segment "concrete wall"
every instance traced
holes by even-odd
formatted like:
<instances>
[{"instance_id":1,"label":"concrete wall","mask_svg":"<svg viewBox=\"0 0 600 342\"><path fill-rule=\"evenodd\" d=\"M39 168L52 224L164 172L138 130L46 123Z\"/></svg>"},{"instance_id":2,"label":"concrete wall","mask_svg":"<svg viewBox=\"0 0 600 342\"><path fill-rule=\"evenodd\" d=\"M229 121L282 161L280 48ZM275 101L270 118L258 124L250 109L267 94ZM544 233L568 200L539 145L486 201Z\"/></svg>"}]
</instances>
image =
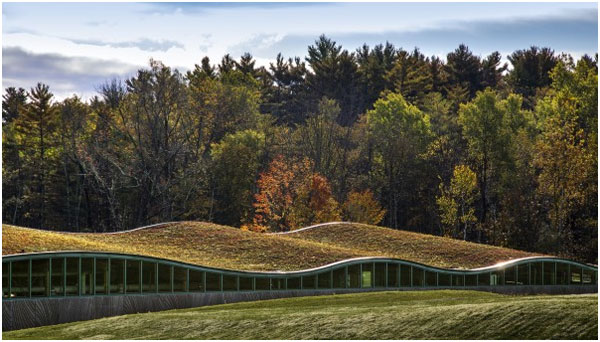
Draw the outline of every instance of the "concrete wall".
<instances>
[{"instance_id":1,"label":"concrete wall","mask_svg":"<svg viewBox=\"0 0 600 342\"><path fill-rule=\"evenodd\" d=\"M2 300L2 327L3 331L20 329L78 321L88 320L119 315L196 307L211 305L292 297L379 291L394 291L434 289L444 289L439 287L431 288L413 288L389 289L352 289L318 290L295 290L273 291L193 293L130 295L92 296ZM553 294L598 293L597 285L573 285L571 286L501 286L449 288L450 289L468 289L488 291L509 294Z\"/></svg>"}]
</instances>

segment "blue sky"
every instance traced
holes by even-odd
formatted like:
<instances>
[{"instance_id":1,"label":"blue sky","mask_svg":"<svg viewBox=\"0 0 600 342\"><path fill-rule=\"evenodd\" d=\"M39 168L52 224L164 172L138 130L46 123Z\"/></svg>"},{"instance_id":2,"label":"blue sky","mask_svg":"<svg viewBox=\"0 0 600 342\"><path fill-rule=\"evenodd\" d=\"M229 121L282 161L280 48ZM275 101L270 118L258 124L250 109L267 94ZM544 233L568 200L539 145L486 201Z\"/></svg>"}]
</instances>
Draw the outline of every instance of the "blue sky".
<instances>
[{"instance_id":1,"label":"blue sky","mask_svg":"<svg viewBox=\"0 0 600 342\"><path fill-rule=\"evenodd\" d=\"M576 57L598 52L598 14L597 3L537 3L2 3L3 88L14 86L29 88L39 81L47 82L59 99L75 94L88 99L104 81L113 77L127 78L153 58L184 71L190 69L206 55L216 64L226 52L237 58L244 52L252 53L259 65L268 65L280 51L285 57L304 56L308 46L321 34L326 34L347 49L353 51L365 42L371 46L388 41L407 50L418 46L425 54L443 56L464 42L477 54L483 56L497 50L504 56L516 50L535 45L552 47L555 51L570 53Z\"/></svg>"}]
</instances>

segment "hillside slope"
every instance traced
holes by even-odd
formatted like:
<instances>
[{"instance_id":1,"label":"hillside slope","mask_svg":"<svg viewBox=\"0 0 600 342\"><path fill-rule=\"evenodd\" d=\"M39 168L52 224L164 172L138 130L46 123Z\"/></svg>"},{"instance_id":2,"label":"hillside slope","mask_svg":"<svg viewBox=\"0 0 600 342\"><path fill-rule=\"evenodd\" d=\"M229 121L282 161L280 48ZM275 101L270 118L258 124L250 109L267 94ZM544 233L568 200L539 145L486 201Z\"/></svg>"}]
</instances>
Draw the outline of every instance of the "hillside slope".
<instances>
[{"instance_id":1,"label":"hillside slope","mask_svg":"<svg viewBox=\"0 0 600 342\"><path fill-rule=\"evenodd\" d=\"M349 258L367 256L381 256L399 258L441 267L471 268L491 265L501 261L534 255L526 252L470 243L457 240L358 224L346 225L331 225L287 235L271 235L242 231L236 228L201 222L179 222L118 234L86 233L77 234L31 229L7 225L3 225L2 238L2 255L17 253L66 250L80 250L114 252L145 255L214 267L243 270L296 270L314 267Z\"/></svg>"},{"instance_id":2,"label":"hillside slope","mask_svg":"<svg viewBox=\"0 0 600 342\"><path fill-rule=\"evenodd\" d=\"M432 291L385 292L294 298L211 306L189 309L129 315L5 332L1 335L5 339L189 339L356 339L581 339L598 340L598 295L536 296L509 296L475 291L441 290Z\"/></svg>"}]
</instances>

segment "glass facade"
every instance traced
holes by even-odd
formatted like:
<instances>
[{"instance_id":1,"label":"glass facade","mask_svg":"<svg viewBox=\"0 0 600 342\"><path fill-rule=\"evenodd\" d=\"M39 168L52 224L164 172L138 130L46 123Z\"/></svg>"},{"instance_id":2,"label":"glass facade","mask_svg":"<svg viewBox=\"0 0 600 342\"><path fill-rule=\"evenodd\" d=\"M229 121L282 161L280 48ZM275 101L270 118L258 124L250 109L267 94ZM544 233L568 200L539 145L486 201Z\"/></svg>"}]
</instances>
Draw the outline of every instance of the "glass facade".
<instances>
[{"instance_id":1,"label":"glass facade","mask_svg":"<svg viewBox=\"0 0 600 342\"><path fill-rule=\"evenodd\" d=\"M567 260L544 258L518 261L506 267L465 271L437 269L400 260L380 259L373 261L350 260L344 265L337 265L312 271L281 273L238 272L203 268L159 259L101 253L48 253L52 255L14 256L4 257L2 283L4 299L36 297L73 296L193 292L296 290L358 288L447 287L544 285L549 286L576 286L597 284L597 268Z\"/></svg>"}]
</instances>

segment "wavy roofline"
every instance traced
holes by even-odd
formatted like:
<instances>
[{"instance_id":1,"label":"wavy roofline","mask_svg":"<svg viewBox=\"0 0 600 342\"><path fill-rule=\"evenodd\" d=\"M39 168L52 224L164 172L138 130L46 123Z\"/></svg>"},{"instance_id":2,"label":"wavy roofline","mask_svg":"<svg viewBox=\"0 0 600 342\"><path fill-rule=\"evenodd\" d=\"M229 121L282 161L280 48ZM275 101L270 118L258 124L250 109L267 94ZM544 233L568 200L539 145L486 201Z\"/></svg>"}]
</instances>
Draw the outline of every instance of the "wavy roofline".
<instances>
[{"instance_id":1,"label":"wavy roofline","mask_svg":"<svg viewBox=\"0 0 600 342\"><path fill-rule=\"evenodd\" d=\"M3 255L2 258L17 259L25 259L32 257L52 256L62 254L71 254L78 255L83 254L100 255L139 258L166 262L176 264L183 266L189 266L212 270L247 274L276 275L294 275L308 273L324 270L338 266L348 264L353 264L367 261L378 262L400 262L425 268L430 270L454 273L479 273L512 266L518 264L535 260L544 261L559 261L581 266L597 270L597 266L557 257L549 256L535 256L519 258L506 261L483 267L468 269L444 268L425 264L409 260L381 256L359 257L345 259L312 268L289 271L276 270L268 271L240 270L206 266L198 264L163 258L145 255L100 251L70 250L64 251L50 251L22 253Z\"/></svg>"}]
</instances>

